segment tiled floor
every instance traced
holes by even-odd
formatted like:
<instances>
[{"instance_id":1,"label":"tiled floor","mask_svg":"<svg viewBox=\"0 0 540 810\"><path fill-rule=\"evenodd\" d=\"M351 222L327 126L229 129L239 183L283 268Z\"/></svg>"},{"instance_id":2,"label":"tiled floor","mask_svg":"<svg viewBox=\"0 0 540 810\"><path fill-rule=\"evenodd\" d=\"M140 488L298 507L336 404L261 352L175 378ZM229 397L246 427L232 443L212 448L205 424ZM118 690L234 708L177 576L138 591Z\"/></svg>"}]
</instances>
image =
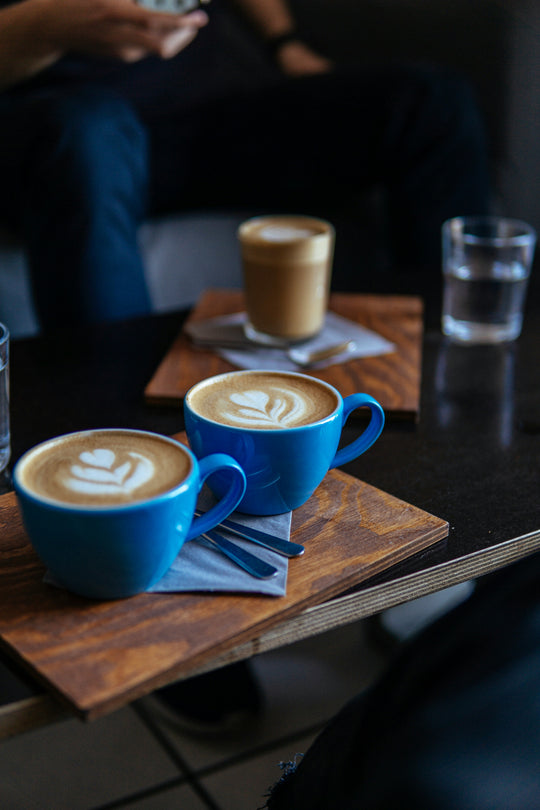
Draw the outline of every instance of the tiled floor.
<instances>
[{"instance_id":1,"label":"tiled floor","mask_svg":"<svg viewBox=\"0 0 540 810\"><path fill-rule=\"evenodd\" d=\"M253 664L265 695L265 711L254 728L224 739L201 739L178 731L158 713L149 699L88 725L72 719L0 743L0 807L4 810L98 810L121 808L135 810L256 810L265 804L264 792L280 777L279 761L287 761L305 750L321 726L352 696L363 689L377 674L384 662L383 656L368 643L363 623L357 623L255 658Z\"/></svg>"}]
</instances>

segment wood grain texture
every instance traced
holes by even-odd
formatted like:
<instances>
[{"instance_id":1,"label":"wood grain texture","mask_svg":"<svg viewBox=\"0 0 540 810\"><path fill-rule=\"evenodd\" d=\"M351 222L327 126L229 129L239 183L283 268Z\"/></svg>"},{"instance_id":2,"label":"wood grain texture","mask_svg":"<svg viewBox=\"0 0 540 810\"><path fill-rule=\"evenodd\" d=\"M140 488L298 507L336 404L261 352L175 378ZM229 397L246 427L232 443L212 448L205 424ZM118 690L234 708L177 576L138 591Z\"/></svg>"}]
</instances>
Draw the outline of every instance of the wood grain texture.
<instances>
[{"instance_id":1,"label":"wood grain texture","mask_svg":"<svg viewBox=\"0 0 540 810\"><path fill-rule=\"evenodd\" d=\"M356 359L309 373L332 384L345 396L357 392L369 393L381 403L388 416L418 420L419 415L423 326L423 305L421 299L413 296L386 296L362 294L335 294L330 297L330 310L380 334L395 344L397 351L386 355ZM189 388L202 379L231 370L233 366L213 352L196 347L182 331L160 364L145 390L146 400L156 404L179 404ZM202 296L187 322L202 320L243 310L243 294L236 290L208 290Z\"/></svg>"},{"instance_id":2,"label":"wood grain texture","mask_svg":"<svg viewBox=\"0 0 540 810\"><path fill-rule=\"evenodd\" d=\"M254 595L144 594L120 601L90 601L43 583L44 569L25 535L13 493L0 497L0 640L2 647L78 715L88 720L113 710L198 667L202 667L238 645L254 639L311 606L319 604L448 536L448 523L336 469L329 473L310 501L293 513L293 539L306 545L305 555L290 562L287 595L279 598Z\"/></svg>"}]
</instances>

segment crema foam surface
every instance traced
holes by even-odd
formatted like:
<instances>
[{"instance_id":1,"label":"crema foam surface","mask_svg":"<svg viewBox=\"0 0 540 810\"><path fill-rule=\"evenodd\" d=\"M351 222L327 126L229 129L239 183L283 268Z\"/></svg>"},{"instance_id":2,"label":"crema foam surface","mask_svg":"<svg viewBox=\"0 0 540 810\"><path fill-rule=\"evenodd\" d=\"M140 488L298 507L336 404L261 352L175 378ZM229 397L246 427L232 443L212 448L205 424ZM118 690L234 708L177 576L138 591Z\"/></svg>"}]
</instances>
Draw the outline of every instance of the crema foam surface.
<instances>
[{"instance_id":1,"label":"crema foam surface","mask_svg":"<svg viewBox=\"0 0 540 810\"><path fill-rule=\"evenodd\" d=\"M258 234L261 239L271 242L289 242L301 239L309 238L317 235L318 231L313 229L296 227L288 225L267 225L260 228Z\"/></svg>"},{"instance_id":2,"label":"crema foam surface","mask_svg":"<svg viewBox=\"0 0 540 810\"><path fill-rule=\"evenodd\" d=\"M269 373L250 373L226 376L213 382L200 386L189 395L189 404L195 412L208 419L239 428L269 430L292 428L310 424L323 419L333 413L339 403L333 392L324 386L299 377Z\"/></svg>"},{"instance_id":3,"label":"crema foam surface","mask_svg":"<svg viewBox=\"0 0 540 810\"><path fill-rule=\"evenodd\" d=\"M181 447L155 437L130 432L96 431L60 438L37 448L25 459L20 472L20 479L27 488L38 495L65 503L85 505L105 505L127 503L147 499L173 488L187 476L191 468L191 460Z\"/></svg>"}]
</instances>

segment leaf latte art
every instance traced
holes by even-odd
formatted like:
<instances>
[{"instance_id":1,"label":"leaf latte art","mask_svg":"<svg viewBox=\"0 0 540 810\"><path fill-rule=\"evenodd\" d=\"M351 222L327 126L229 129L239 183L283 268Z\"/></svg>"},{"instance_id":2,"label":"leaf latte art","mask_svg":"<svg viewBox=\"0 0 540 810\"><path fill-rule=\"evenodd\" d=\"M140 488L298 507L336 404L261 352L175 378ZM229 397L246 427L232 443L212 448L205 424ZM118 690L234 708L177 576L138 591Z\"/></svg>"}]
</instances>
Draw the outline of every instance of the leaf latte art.
<instances>
[{"instance_id":1,"label":"leaf latte art","mask_svg":"<svg viewBox=\"0 0 540 810\"><path fill-rule=\"evenodd\" d=\"M241 393L233 393L230 397L230 407L224 414L230 422L247 427L289 427L299 423L306 415L308 407L304 397L289 389L273 387L267 392L256 390L248 390Z\"/></svg>"},{"instance_id":2,"label":"leaf latte art","mask_svg":"<svg viewBox=\"0 0 540 810\"><path fill-rule=\"evenodd\" d=\"M211 378L196 385L187 395L188 407L201 416L217 423L239 429L276 430L292 429L316 422L332 414L338 406L338 400L334 392L319 380L303 375L280 372L254 370L234 372Z\"/></svg>"}]
</instances>

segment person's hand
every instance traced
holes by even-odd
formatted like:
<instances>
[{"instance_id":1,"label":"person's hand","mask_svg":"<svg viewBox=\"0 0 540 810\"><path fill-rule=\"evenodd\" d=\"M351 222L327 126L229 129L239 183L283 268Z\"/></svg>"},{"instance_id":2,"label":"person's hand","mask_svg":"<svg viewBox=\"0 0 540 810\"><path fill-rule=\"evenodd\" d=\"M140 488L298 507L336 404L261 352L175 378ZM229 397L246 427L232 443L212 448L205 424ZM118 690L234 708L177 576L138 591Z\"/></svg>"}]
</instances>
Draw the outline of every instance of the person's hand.
<instances>
[{"instance_id":1,"label":"person's hand","mask_svg":"<svg viewBox=\"0 0 540 810\"><path fill-rule=\"evenodd\" d=\"M287 42L282 45L275 57L277 63L281 70L288 75L297 77L306 75L329 72L333 68L333 63L327 58L319 54L300 40L295 39Z\"/></svg>"},{"instance_id":2,"label":"person's hand","mask_svg":"<svg viewBox=\"0 0 540 810\"><path fill-rule=\"evenodd\" d=\"M152 11L139 6L132 0L37 0L41 5L41 34L49 49L60 53L73 52L97 57L114 58L128 62L136 61L152 53L166 59L174 56L191 42L199 31L208 21L207 15L201 11L181 15Z\"/></svg>"}]
</instances>

